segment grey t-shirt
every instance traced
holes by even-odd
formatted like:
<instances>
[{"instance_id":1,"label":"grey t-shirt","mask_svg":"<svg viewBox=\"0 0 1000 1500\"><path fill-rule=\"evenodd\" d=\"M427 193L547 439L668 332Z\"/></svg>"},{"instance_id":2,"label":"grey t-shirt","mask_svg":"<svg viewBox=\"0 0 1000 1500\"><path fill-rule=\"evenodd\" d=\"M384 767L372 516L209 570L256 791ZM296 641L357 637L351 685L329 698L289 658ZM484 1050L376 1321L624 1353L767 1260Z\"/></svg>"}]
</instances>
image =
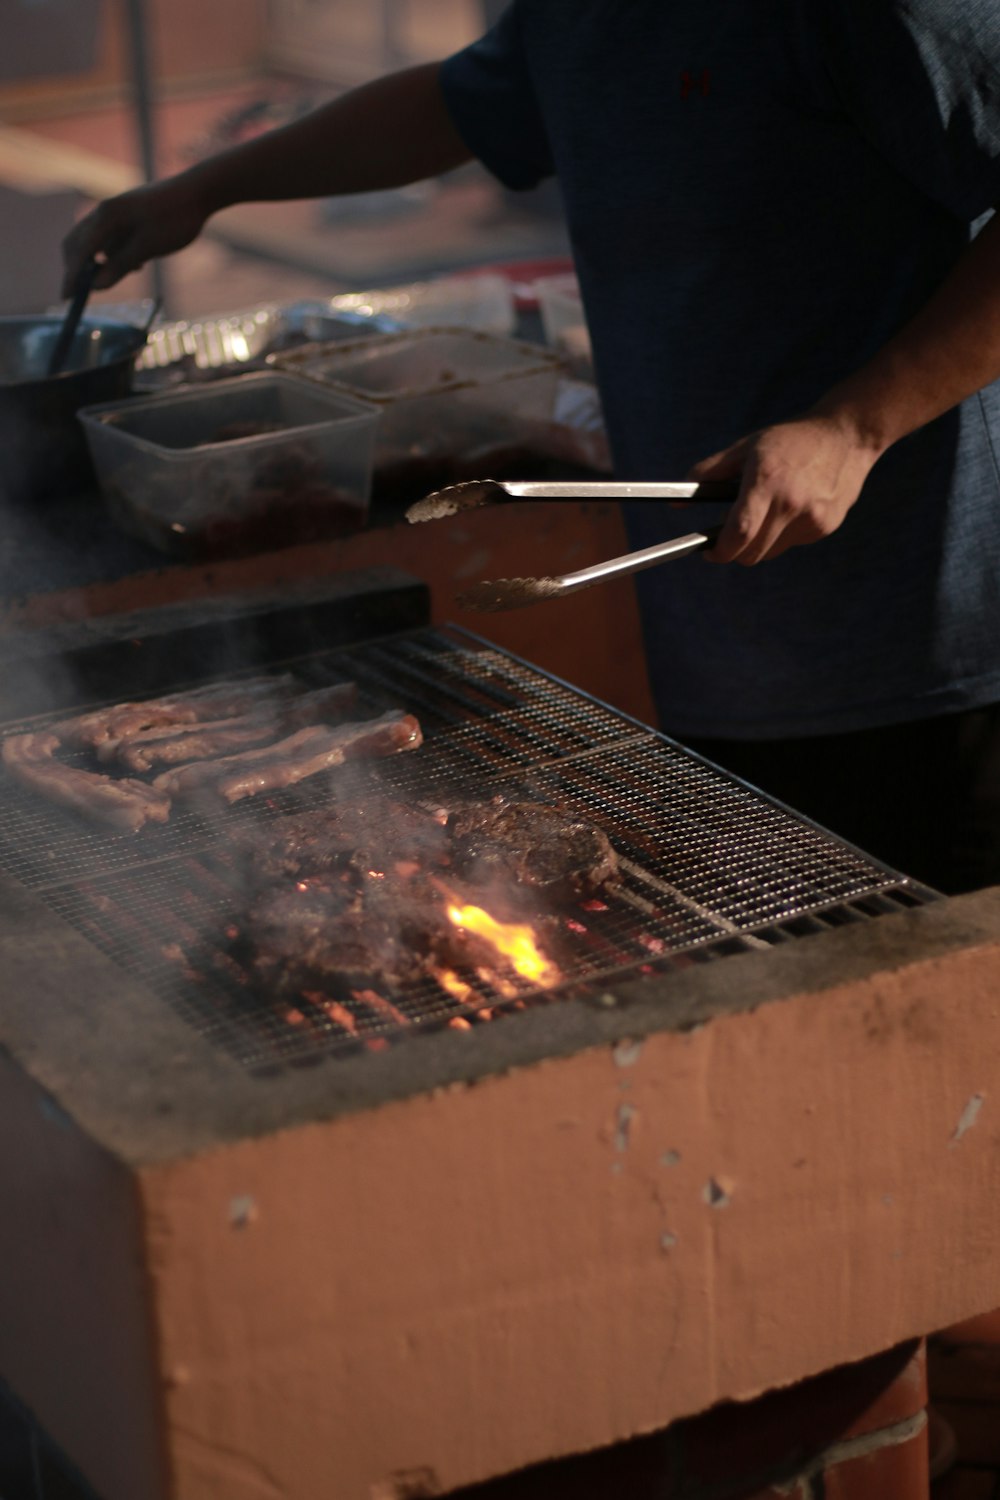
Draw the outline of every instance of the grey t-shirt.
<instances>
[{"instance_id":1,"label":"grey t-shirt","mask_svg":"<svg viewBox=\"0 0 1000 1500\"><path fill-rule=\"evenodd\" d=\"M509 187L528 187L555 171L561 183L617 470L622 477L681 478L692 463L763 425L793 417L872 355L934 291L1000 195L1000 2L987 0L515 0L496 27L443 65L442 82L449 109L469 148ZM994 384L884 454L838 533L754 568L712 565L697 556L637 576L650 671L663 726L674 734L750 738L819 734L899 722L1000 700L1000 386ZM631 541L638 547L719 519L717 508L627 507Z\"/></svg>"}]
</instances>

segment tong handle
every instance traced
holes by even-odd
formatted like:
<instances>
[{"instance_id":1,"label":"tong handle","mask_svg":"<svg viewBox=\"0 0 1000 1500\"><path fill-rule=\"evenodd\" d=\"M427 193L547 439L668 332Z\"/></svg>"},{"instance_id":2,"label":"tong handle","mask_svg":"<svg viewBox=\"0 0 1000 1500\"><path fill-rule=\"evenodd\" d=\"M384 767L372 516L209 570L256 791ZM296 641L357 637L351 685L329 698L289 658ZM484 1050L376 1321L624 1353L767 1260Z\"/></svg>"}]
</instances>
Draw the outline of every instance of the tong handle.
<instances>
[{"instance_id":1,"label":"tong handle","mask_svg":"<svg viewBox=\"0 0 1000 1500\"><path fill-rule=\"evenodd\" d=\"M722 530L720 525L653 545L647 548L593 565L562 577L559 593L569 593L612 578L635 573L667 561L709 548L714 545Z\"/></svg>"}]
</instances>

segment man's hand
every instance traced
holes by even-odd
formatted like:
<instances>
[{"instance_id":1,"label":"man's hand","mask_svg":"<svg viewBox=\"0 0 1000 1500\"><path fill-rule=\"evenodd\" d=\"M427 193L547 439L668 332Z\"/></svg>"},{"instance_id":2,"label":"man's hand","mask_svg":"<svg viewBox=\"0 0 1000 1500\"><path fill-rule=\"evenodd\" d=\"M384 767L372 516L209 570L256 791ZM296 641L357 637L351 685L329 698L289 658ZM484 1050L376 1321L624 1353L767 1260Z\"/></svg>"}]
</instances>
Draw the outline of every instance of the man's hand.
<instances>
[{"instance_id":1,"label":"man's hand","mask_svg":"<svg viewBox=\"0 0 1000 1500\"><path fill-rule=\"evenodd\" d=\"M828 415L813 414L757 432L695 465L689 476L695 480L742 479L741 491L709 556L712 561L751 565L777 557L790 548L820 540L837 529L856 500L881 450L866 443L846 420Z\"/></svg>"},{"instance_id":2,"label":"man's hand","mask_svg":"<svg viewBox=\"0 0 1000 1500\"><path fill-rule=\"evenodd\" d=\"M233 204L331 196L394 188L443 173L471 159L471 154L453 123L440 88L438 63L426 63L390 74L343 94L299 119L215 155L164 181L108 199L81 221L64 243L64 295L71 296L84 263L93 256L101 263L94 287L105 289L150 259L188 246L211 215Z\"/></svg>"},{"instance_id":3,"label":"man's hand","mask_svg":"<svg viewBox=\"0 0 1000 1500\"><path fill-rule=\"evenodd\" d=\"M183 248L196 238L208 217L197 196L181 178L171 178L153 185L134 189L104 201L78 222L63 242L64 275L62 295L71 298L86 261L95 258L101 263L93 284L98 290L112 287L126 274L139 269L149 260Z\"/></svg>"}]
</instances>

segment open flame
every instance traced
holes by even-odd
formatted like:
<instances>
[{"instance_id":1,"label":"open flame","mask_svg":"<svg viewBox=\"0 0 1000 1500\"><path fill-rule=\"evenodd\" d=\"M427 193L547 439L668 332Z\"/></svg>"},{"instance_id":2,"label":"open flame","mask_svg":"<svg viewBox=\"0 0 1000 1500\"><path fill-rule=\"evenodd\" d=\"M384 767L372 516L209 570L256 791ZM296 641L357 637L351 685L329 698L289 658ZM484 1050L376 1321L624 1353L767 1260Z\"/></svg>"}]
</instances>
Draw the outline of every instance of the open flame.
<instances>
[{"instance_id":1,"label":"open flame","mask_svg":"<svg viewBox=\"0 0 1000 1500\"><path fill-rule=\"evenodd\" d=\"M486 911L476 906L449 903L447 910L448 917L456 927L481 937L495 948L521 977L539 985L553 984L560 978L558 967L547 958L537 946L533 930L529 925L499 922Z\"/></svg>"}]
</instances>

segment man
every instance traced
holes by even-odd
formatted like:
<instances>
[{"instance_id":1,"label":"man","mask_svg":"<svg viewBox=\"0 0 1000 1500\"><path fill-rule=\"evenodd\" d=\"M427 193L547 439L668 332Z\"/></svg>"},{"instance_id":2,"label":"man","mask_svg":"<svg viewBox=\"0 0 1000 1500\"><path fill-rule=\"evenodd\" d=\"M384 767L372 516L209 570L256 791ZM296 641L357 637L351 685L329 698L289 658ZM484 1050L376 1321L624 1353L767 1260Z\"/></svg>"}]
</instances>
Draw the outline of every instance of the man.
<instances>
[{"instance_id":1,"label":"man","mask_svg":"<svg viewBox=\"0 0 1000 1500\"><path fill-rule=\"evenodd\" d=\"M622 477L742 477L741 491L712 555L639 575L650 674L663 727L894 864L950 891L1000 880L1000 546L1000 479L992 434L1000 429L1000 224L984 219L1000 196L1000 9L994 0L527 0L515 0L486 38L441 64L408 70L354 91L307 118L165 181L102 204L66 241L67 290L88 254L107 256L97 286L193 239L211 213L230 203L388 188L452 168L474 154L513 189L559 176L616 464ZM633 505L627 519L636 547L677 530L676 510ZM712 507L695 506L684 525L708 523Z\"/></svg>"}]
</instances>

